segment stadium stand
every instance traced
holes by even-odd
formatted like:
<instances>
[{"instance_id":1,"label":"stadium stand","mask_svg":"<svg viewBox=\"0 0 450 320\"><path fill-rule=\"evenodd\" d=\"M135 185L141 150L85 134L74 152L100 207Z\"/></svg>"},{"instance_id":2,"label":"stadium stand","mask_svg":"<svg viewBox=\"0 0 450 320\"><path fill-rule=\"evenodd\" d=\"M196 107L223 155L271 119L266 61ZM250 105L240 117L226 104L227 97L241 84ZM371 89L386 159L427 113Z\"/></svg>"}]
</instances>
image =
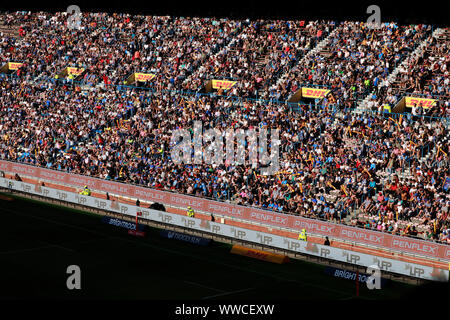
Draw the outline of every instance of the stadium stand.
<instances>
[{"instance_id":1,"label":"stadium stand","mask_svg":"<svg viewBox=\"0 0 450 320\"><path fill-rule=\"evenodd\" d=\"M327 44L318 52L310 56L308 60L294 67L279 85L280 91L284 93L284 99L288 98L302 85L310 84L327 86L333 89L333 93L337 96L338 104L343 106L353 107L357 101L373 89L377 89L396 65L406 56L415 43L420 43L429 32L431 27L398 26L393 23L384 25L378 30L369 29L363 22L344 22L337 25L336 30L327 40Z\"/></svg>"},{"instance_id":2,"label":"stadium stand","mask_svg":"<svg viewBox=\"0 0 450 320\"><path fill-rule=\"evenodd\" d=\"M378 30L368 29L360 22L308 21L238 21L219 19L132 16L125 14L84 13L82 30L67 30L65 13L56 14L16 12L1 15L0 63L23 62L19 69L1 75L0 120L0 158L60 170L130 183L276 211L341 222L371 229L450 243L449 207L450 203L448 120L449 112L448 29L435 30L426 25L404 26L388 23ZM280 171L272 176L261 175L250 165L175 164L170 157L172 131L182 127L191 129L195 120L202 121L204 128L257 128L261 123L280 130ZM383 105L390 104L392 108L406 95L434 98L439 102L424 112L413 108L405 113L385 112ZM330 88L334 99L325 98L318 103L286 102L296 91L305 86ZM205 83L212 79L234 79L238 84L229 90L212 93L205 92ZM155 78L130 86L123 83L135 72L153 74ZM54 78L68 67L85 68L84 72L72 79ZM363 114L353 112L362 101L366 103ZM395 69L396 78L390 82Z\"/></svg>"},{"instance_id":3,"label":"stadium stand","mask_svg":"<svg viewBox=\"0 0 450 320\"><path fill-rule=\"evenodd\" d=\"M303 21L261 21L251 22L247 20L238 36L231 41L228 46L210 58L207 64L201 66L193 78L200 82L194 90L200 89L205 80L214 78L238 80L238 84L227 93L239 97L248 97L252 98L263 97L267 87L274 83L280 73L288 72L297 61L303 57L306 52L315 46L320 39L326 36L334 24L330 22L311 21L307 24Z\"/></svg>"}]
</instances>

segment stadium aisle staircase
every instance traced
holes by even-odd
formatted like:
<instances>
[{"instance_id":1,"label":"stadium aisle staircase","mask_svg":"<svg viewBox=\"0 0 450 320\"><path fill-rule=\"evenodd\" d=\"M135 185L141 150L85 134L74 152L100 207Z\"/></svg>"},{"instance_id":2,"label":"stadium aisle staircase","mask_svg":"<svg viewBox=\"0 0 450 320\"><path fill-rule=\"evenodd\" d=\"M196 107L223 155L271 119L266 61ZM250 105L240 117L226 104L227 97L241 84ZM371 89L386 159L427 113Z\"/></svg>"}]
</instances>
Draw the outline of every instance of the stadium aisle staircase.
<instances>
[{"instance_id":1,"label":"stadium aisle staircase","mask_svg":"<svg viewBox=\"0 0 450 320\"><path fill-rule=\"evenodd\" d=\"M298 64L300 65L305 64L309 60L311 56L323 51L325 47L333 37L338 30L339 29L335 28L329 33L329 35L321 41L301 59L298 61L296 65ZM275 85L274 85L268 90L272 90L279 86L282 81L286 79L286 78L289 74L289 72L288 72L279 77L279 78Z\"/></svg>"},{"instance_id":2,"label":"stadium aisle staircase","mask_svg":"<svg viewBox=\"0 0 450 320\"><path fill-rule=\"evenodd\" d=\"M395 83L398 74L402 69L407 68L407 64L409 59L423 54L426 48L427 43L433 36L437 36L445 34L446 30L439 28L434 31L432 35L423 40L415 49L412 53L405 57L401 63L394 69L383 83L383 86L388 87L393 83ZM353 111L356 113L361 114L367 111L373 111L371 110L367 110L367 105L369 101L373 94L371 91L364 99L359 102L357 108Z\"/></svg>"},{"instance_id":3,"label":"stadium aisle staircase","mask_svg":"<svg viewBox=\"0 0 450 320\"><path fill-rule=\"evenodd\" d=\"M228 53L232 52L237 50L230 50L231 45L235 42L236 37L243 31L243 27L241 25L230 37L230 38L229 42L225 42L222 46L216 48L211 54L214 58L220 54L221 53L225 51ZM187 76L183 83L184 84L188 84L192 82L192 77L197 76L196 72L209 60L208 56L203 62L198 64L196 68ZM221 75L208 75L211 79L214 77L218 77ZM203 79L206 80L211 80L209 79Z\"/></svg>"}]
</instances>

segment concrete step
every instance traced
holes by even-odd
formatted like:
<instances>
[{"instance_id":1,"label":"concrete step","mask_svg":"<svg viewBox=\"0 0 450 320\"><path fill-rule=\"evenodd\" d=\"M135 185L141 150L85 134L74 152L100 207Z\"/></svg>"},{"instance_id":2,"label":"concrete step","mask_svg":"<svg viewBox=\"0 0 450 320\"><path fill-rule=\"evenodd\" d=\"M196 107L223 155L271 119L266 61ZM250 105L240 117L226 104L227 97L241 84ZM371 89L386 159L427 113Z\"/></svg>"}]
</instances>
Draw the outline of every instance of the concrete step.
<instances>
[{"instance_id":1,"label":"concrete step","mask_svg":"<svg viewBox=\"0 0 450 320\"><path fill-rule=\"evenodd\" d=\"M311 56L315 54L319 51L322 50L323 47L328 44L328 43L332 37L337 32L337 28L336 28L330 32L327 37L322 40L312 49L304 56L294 65L294 67L298 65L305 65L309 60ZM276 82L276 83L271 89L275 88L286 78L287 78L289 72L280 76Z\"/></svg>"},{"instance_id":2,"label":"concrete step","mask_svg":"<svg viewBox=\"0 0 450 320\"><path fill-rule=\"evenodd\" d=\"M400 84L397 81L397 76L401 69L407 67L408 60L412 57L414 57L422 53L426 47L427 42L431 37L437 33L442 32L442 29L438 28L432 33L434 34L421 42L411 54L404 58L402 62L393 70L387 78L386 86L390 86L392 84ZM367 110L366 105L373 93L369 93L363 100L359 102L357 107L354 111L354 113L360 114Z\"/></svg>"}]
</instances>

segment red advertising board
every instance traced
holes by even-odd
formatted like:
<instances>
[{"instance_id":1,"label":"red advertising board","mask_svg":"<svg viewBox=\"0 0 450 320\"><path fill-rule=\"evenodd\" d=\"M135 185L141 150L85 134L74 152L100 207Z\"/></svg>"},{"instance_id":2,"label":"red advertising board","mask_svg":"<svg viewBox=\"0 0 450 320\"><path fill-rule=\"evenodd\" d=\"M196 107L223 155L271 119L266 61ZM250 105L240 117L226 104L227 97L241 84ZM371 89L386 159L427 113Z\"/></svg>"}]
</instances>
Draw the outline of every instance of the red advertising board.
<instances>
[{"instance_id":1,"label":"red advertising board","mask_svg":"<svg viewBox=\"0 0 450 320\"><path fill-rule=\"evenodd\" d=\"M80 187L87 185L93 190L155 202L159 202L171 206L186 208L190 206L195 210L237 218L262 224L267 226L282 227L297 230L305 229L311 233L329 236L340 239L404 252L450 260L450 246L423 240L393 235L386 233L358 228L294 215L290 215L210 200L143 187L136 186L52 170L0 160L0 170L21 175L33 177L43 180Z\"/></svg>"},{"instance_id":2,"label":"red advertising board","mask_svg":"<svg viewBox=\"0 0 450 320\"><path fill-rule=\"evenodd\" d=\"M0 170L3 171L9 172L11 171L10 167L12 165L8 162L0 161Z\"/></svg>"}]
</instances>

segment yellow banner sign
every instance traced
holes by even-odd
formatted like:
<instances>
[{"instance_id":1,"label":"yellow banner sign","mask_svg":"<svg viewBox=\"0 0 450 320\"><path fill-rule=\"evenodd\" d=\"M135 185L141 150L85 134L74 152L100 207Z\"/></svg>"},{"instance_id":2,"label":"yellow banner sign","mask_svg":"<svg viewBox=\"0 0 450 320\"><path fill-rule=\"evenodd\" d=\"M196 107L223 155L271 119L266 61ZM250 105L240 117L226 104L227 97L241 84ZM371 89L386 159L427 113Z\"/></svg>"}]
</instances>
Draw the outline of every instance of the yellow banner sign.
<instances>
[{"instance_id":1,"label":"yellow banner sign","mask_svg":"<svg viewBox=\"0 0 450 320\"><path fill-rule=\"evenodd\" d=\"M76 77L82 74L85 70L84 68L78 68L72 67L68 67L67 70L67 75L71 76L75 76Z\"/></svg>"},{"instance_id":2,"label":"yellow banner sign","mask_svg":"<svg viewBox=\"0 0 450 320\"><path fill-rule=\"evenodd\" d=\"M322 99L331 91L327 89L323 89L311 88L303 87L302 90L302 98L309 98Z\"/></svg>"},{"instance_id":3,"label":"yellow banner sign","mask_svg":"<svg viewBox=\"0 0 450 320\"><path fill-rule=\"evenodd\" d=\"M157 76L154 74L139 73L135 73L134 76L135 81L145 82L153 79L153 78Z\"/></svg>"},{"instance_id":4,"label":"yellow banner sign","mask_svg":"<svg viewBox=\"0 0 450 320\"><path fill-rule=\"evenodd\" d=\"M423 108L429 108L436 104L436 100L434 99L430 99L411 97L405 97L405 103L406 107L409 107L420 106Z\"/></svg>"},{"instance_id":5,"label":"yellow banner sign","mask_svg":"<svg viewBox=\"0 0 450 320\"><path fill-rule=\"evenodd\" d=\"M227 90L233 87L237 82L237 81L219 80L212 80L212 88L215 89L223 89Z\"/></svg>"},{"instance_id":6,"label":"yellow banner sign","mask_svg":"<svg viewBox=\"0 0 450 320\"><path fill-rule=\"evenodd\" d=\"M22 68L23 63L9 62L8 65L8 69L11 70L18 70L21 66Z\"/></svg>"}]
</instances>

